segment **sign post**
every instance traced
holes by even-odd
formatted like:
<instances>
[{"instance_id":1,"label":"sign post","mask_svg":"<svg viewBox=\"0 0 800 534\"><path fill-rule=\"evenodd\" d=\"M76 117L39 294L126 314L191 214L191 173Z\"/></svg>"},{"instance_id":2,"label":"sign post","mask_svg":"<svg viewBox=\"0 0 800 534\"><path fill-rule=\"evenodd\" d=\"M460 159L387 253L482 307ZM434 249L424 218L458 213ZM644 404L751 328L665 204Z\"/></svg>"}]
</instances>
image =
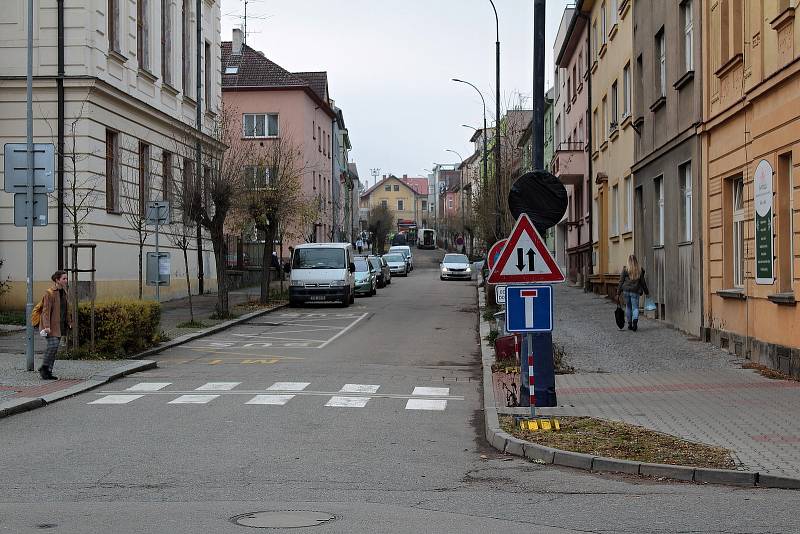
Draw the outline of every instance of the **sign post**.
<instances>
[{"instance_id":1,"label":"sign post","mask_svg":"<svg viewBox=\"0 0 800 534\"><path fill-rule=\"evenodd\" d=\"M765 285L770 285L774 283L773 225L773 169L767 160L762 159L756 168L754 176L755 225L756 284Z\"/></svg>"},{"instance_id":2,"label":"sign post","mask_svg":"<svg viewBox=\"0 0 800 534\"><path fill-rule=\"evenodd\" d=\"M155 225L155 257L157 258L153 277L148 276L148 282L155 282L156 299L160 303L160 287L162 284L162 262L163 264L162 256L159 250L159 227L163 224L169 224L169 202L165 201L151 201L147 203L147 215L146 220L147 224ZM166 266L167 284L168 284L170 271L169 264L169 254L166 254ZM150 261L148 261L148 267L150 267Z\"/></svg>"}]
</instances>

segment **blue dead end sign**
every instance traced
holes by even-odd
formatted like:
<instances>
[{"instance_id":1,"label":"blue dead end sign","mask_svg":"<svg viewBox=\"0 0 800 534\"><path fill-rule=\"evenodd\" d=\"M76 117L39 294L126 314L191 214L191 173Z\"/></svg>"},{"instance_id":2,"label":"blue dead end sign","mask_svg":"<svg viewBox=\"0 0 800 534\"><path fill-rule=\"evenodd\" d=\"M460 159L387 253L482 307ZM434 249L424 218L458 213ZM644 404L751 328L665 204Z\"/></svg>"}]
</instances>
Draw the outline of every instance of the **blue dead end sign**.
<instances>
[{"instance_id":1,"label":"blue dead end sign","mask_svg":"<svg viewBox=\"0 0 800 534\"><path fill-rule=\"evenodd\" d=\"M506 288L506 331L511 332L551 332L553 328L553 310L552 287L548 285L513 285Z\"/></svg>"}]
</instances>

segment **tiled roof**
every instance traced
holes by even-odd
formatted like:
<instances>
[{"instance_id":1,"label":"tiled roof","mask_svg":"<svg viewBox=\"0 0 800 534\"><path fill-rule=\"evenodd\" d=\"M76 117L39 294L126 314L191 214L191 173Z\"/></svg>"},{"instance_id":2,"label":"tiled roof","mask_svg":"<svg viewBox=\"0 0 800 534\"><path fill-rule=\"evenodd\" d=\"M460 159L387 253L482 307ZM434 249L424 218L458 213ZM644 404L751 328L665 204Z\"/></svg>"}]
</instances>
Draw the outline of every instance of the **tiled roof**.
<instances>
[{"instance_id":1,"label":"tiled roof","mask_svg":"<svg viewBox=\"0 0 800 534\"><path fill-rule=\"evenodd\" d=\"M428 179L423 177L408 177L406 178L402 178L401 180L410 186L417 194L422 195L428 195Z\"/></svg>"},{"instance_id":2,"label":"tiled roof","mask_svg":"<svg viewBox=\"0 0 800 534\"><path fill-rule=\"evenodd\" d=\"M374 190L380 186L385 185L385 182L391 179L394 179L412 191L412 193L419 194L407 183L404 180L393 175L391 175L377 182L362 194L361 193L361 198L368 197Z\"/></svg>"},{"instance_id":3,"label":"tiled roof","mask_svg":"<svg viewBox=\"0 0 800 534\"><path fill-rule=\"evenodd\" d=\"M247 45L242 45L242 55L232 55L231 50L232 46L231 42L221 42L222 72L222 87L299 87L310 86L306 80L284 69ZM234 74L224 74L228 67L238 67L238 72Z\"/></svg>"},{"instance_id":4,"label":"tiled roof","mask_svg":"<svg viewBox=\"0 0 800 534\"><path fill-rule=\"evenodd\" d=\"M328 85L327 78L327 72L323 71L319 72L296 72L291 74L307 82L315 93L322 99L326 101L328 100L327 89Z\"/></svg>"}]
</instances>

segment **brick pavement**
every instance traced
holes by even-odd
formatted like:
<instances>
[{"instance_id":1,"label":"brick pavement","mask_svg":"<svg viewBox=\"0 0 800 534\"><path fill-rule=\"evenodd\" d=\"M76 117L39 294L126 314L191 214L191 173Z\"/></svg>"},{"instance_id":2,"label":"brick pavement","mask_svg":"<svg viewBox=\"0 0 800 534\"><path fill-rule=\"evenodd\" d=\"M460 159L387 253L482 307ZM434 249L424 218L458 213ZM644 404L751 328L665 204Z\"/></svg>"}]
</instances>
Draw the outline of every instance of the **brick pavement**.
<instances>
[{"instance_id":1,"label":"brick pavement","mask_svg":"<svg viewBox=\"0 0 800 534\"><path fill-rule=\"evenodd\" d=\"M613 323L614 303L574 288L558 287L555 293L557 320L553 338L565 347L567 363L576 367L577 374L557 376L559 407L543 410L564 415L585 415L627 422L682 437L689 440L722 446L731 450L744 469L800 478L800 382L766 379L754 371L741 368L741 361L726 352L696 340L655 320L641 319L639 332L618 331Z\"/></svg>"}]
</instances>

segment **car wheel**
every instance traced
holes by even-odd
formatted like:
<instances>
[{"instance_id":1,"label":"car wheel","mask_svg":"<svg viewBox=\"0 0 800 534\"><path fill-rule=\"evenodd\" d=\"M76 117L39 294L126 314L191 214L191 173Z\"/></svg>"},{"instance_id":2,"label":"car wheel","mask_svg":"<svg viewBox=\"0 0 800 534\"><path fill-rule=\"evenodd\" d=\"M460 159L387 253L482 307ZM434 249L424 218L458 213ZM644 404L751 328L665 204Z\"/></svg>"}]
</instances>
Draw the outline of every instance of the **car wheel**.
<instances>
[{"instance_id":1,"label":"car wheel","mask_svg":"<svg viewBox=\"0 0 800 534\"><path fill-rule=\"evenodd\" d=\"M442 276L440 276L440 280L443 281L446 279Z\"/></svg>"}]
</instances>

